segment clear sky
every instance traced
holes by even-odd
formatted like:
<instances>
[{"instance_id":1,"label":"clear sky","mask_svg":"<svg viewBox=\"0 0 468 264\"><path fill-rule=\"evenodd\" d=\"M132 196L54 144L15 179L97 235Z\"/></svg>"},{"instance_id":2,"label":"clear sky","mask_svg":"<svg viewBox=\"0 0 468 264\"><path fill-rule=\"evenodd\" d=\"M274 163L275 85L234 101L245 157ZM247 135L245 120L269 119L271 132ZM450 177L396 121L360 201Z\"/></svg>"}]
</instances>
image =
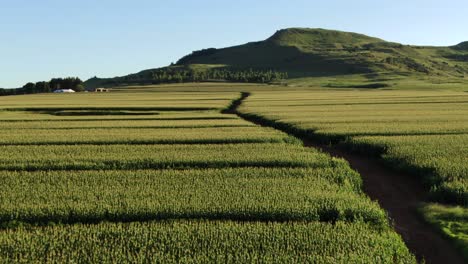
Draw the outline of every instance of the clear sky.
<instances>
[{"instance_id":1,"label":"clear sky","mask_svg":"<svg viewBox=\"0 0 468 264\"><path fill-rule=\"evenodd\" d=\"M468 40L468 0L329 0L325 1L303 0L172 0L168 1L156 0L0 0L0 87L18 87L29 81L48 80L53 77L78 76L84 80L96 75L100 77L111 77L136 72L144 69L165 66L194 50L211 47L224 47L267 38L278 29L290 27L316 27L357 32L405 44L434 45L452 45Z\"/></svg>"}]
</instances>

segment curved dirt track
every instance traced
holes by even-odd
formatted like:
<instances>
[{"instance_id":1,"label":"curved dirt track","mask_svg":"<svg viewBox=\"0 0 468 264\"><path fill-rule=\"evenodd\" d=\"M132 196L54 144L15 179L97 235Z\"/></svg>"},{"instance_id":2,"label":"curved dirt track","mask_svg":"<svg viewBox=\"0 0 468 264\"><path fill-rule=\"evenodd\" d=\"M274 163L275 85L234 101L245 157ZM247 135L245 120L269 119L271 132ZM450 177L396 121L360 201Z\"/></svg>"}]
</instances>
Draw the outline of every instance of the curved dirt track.
<instances>
[{"instance_id":1,"label":"curved dirt track","mask_svg":"<svg viewBox=\"0 0 468 264\"><path fill-rule=\"evenodd\" d=\"M294 135L302 140L305 146L319 149L335 157L343 158L349 162L352 168L358 172L363 179L364 186L364 190L372 200L377 200L382 208L386 210L393 223L395 229L401 236L412 253L416 255L419 262L424 261L429 264L449 263L452 264L465 263L463 259L453 246L430 226L420 218L416 210L418 205L426 200L426 192L416 178L404 173L391 170L383 165L380 160L352 153L338 147L319 144L301 136L303 135ZM227 113L233 113L250 122L263 126L268 126L268 120L263 121L256 118L252 118L237 111L237 109L250 94L243 92L241 98L233 102L230 108L225 111ZM287 130L282 132L290 133Z\"/></svg>"},{"instance_id":2,"label":"curved dirt track","mask_svg":"<svg viewBox=\"0 0 468 264\"><path fill-rule=\"evenodd\" d=\"M459 254L451 244L440 235L430 226L422 220L416 211L418 205L426 200L425 191L417 180L410 175L390 170L386 167L378 160L359 155L353 154L339 148L320 145L304 140L306 146L317 148L334 156L346 159L350 164L353 169L360 173L364 183L364 190L371 199L378 201L381 207L387 211L394 224L394 228L402 237L410 250L417 256L418 260L424 259L427 263L465 263Z\"/></svg>"}]
</instances>

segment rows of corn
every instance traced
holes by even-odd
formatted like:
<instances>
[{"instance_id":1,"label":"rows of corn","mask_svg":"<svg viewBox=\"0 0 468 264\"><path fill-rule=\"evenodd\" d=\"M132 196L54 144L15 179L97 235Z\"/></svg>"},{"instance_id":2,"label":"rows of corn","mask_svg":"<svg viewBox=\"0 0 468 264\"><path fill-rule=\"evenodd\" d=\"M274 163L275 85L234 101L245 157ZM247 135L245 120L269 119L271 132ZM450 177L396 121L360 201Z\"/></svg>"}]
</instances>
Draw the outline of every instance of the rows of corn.
<instances>
[{"instance_id":1,"label":"rows of corn","mask_svg":"<svg viewBox=\"0 0 468 264\"><path fill-rule=\"evenodd\" d=\"M235 116L218 112L238 97L238 93L166 93L135 93L17 96L11 102L3 98L4 110L0 112L0 232L0 262L49 263L73 262L86 263L200 263L213 262L236 263L294 263L305 262L328 263L411 263L415 262L402 240L393 230L384 211L362 192L362 179L346 162L302 146L299 140L276 130L254 125Z\"/></svg>"}]
</instances>

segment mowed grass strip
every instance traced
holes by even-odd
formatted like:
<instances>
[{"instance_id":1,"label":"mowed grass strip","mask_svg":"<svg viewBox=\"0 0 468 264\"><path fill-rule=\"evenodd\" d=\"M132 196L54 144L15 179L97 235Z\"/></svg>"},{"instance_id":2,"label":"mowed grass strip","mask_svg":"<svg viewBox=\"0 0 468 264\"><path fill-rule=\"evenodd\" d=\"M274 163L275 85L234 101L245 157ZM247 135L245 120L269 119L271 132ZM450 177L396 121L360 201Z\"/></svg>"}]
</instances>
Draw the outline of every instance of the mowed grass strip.
<instances>
[{"instance_id":1,"label":"mowed grass strip","mask_svg":"<svg viewBox=\"0 0 468 264\"><path fill-rule=\"evenodd\" d=\"M300 141L286 134L270 128L265 128L257 126L252 126L248 127L225 127L189 128L181 130L180 128L170 129L159 129L137 128L139 129L117 128L112 129L106 128L97 128L73 130L67 129L56 129L52 130L48 129L21 129L16 131L4 130L0 139L0 145L57 145L80 144L201 144L241 143L284 142L298 142Z\"/></svg>"},{"instance_id":2,"label":"mowed grass strip","mask_svg":"<svg viewBox=\"0 0 468 264\"><path fill-rule=\"evenodd\" d=\"M13 172L0 172L0 179L3 185L8 187L0 191L0 221L4 228L15 222L23 222L33 224L91 222L109 221L118 222L141 221L169 219L199 219L257 221L320 221L325 222L348 221L363 221L385 229L388 223L385 212L375 203L361 193L361 178L343 162L338 166L313 169L263 168L184 170L99 171Z\"/></svg>"},{"instance_id":3,"label":"mowed grass strip","mask_svg":"<svg viewBox=\"0 0 468 264\"><path fill-rule=\"evenodd\" d=\"M401 239L395 232L388 230L378 230L364 223L346 223L340 222L333 224L315 222L285 223L243 223L228 221L168 221L166 222L131 223L103 223L96 225L84 225L58 226L34 229L22 228L0 232L0 258L7 262L31 262L54 263L58 262L121 263L292 263L416 263L415 258L411 255Z\"/></svg>"},{"instance_id":4,"label":"mowed grass strip","mask_svg":"<svg viewBox=\"0 0 468 264\"><path fill-rule=\"evenodd\" d=\"M302 146L285 143L256 143L252 144L232 144L212 145L208 144L198 145L64 145L0 146L0 170L87 170L116 169L131 170L135 169L198 168L247 167L323 167L338 166L343 160L336 159L312 149L307 149Z\"/></svg>"}]
</instances>

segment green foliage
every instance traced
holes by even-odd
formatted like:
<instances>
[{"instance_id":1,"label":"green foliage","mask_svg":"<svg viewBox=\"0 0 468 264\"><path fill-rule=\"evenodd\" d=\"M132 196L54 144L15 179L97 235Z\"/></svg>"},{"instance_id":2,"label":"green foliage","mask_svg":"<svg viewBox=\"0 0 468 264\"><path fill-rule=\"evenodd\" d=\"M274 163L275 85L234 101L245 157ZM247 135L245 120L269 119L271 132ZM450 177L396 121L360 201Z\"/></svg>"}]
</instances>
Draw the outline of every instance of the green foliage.
<instances>
[{"instance_id":1,"label":"green foliage","mask_svg":"<svg viewBox=\"0 0 468 264\"><path fill-rule=\"evenodd\" d=\"M355 145L355 149L361 148L362 152L369 145L383 145L385 150L382 156L391 166L409 171L416 175L420 175L426 186L431 186L431 195L433 200L445 203L453 203L468 206L468 168L467 164L468 150L465 145L468 140L468 134L463 134L459 135L426 135L416 136L364 137L356 137L351 140L349 144Z\"/></svg>"},{"instance_id":2,"label":"green foliage","mask_svg":"<svg viewBox=\"0 0 468 264\"><path fill-rule=\"evenodd\" d=\"M422 184L426 186L433 200L440 202L468 205L468 150L467 145L468 135L468 94L460 92L422 91L347 91L317 90L315 91L279 92L256 92L249 98L241 109L242 113L257 116L270 120L275 125L310 137L325 143L339 143L353 150L370 155L380 156L393 168L406 170L412 174L420 176Z\"/></svg>"},{"instance_id":3,"label":"green foliage","mask_svg":"<svg viewBox=\"0 0 468 264\"><path fill-rule=\"evenodd\" d=\"M74 89L73 88L71 88L77 92L81 92L85 91L85 88L83 84L80 84L76 85Z\"/></svg>"},{"instance_id":4,"label":"green foliage","mask_svg":"<svg viewBox=\"0 0 468 264\"><path fill-rule=\"evenodd\" d=\"M212 49L196 52L181 59L178 65L201 64L221 64L234 67L272 68L287 72L290 77L308 77L359 74L378 74L389 72L395 73L403 77L425 75L453 76L462 79L468 72L468 64L464 61L455 58L466 55L465 43L452 47L433 47L411 46L390 42L360 34L330 30L302 28L291 28L278 31L265 41L253 42L242 45L220 49Z\"/></svg>"},{"instance_id":5,"label":"green foliage","mask_svg":"<svg viewBox=\"0 0 468 264\"><path fill-rule=\"evenodd\" d=\"M460 50L468 51L468 41L467 41L460 43L457 45L452 48L454 48Z\"/></svg>"},{"instance_id":6,"label":"green foliage","mask_svg":"<svg viewBox=\"0 0 468 264\"><path fill-rule=\"evenodd\" d=\"M302 147L302 146L283 143L220 144L214 145L210 144L178 145L130 145L126 144L116 145L74 145L72 141L69 145L56 145L0 146L0 169L5 170L90 170L119 169L126 170L139 169L194 168L252 167L306 167L317 168L333 166L339 166L342 162L341 160L333 159L323 154Z\"/></svg>"},{"instance_id":7,"label":"green foliage","mask_svg":"<svg viewBox=\"0 0 468 264\"><path fill-rule=\"evenodd\" d=\"M295 84L298 79L316 77L323 78L328 82L334 81L337 76L363 76L372 83L383 84L390 86L394 84L394 80L418 80L424 78L437 78L443 81L464 81L468 73L468 64L466 59L468 55L468 50L465 42L451 47L432 47L403 45L355 33L321 29L297 28L290 28L277 31L274 35L264 41L252 42L242 45L218 49L211 48L193 52L179 60L176 65L158 69L145 70L138 73L116 78L93 78L85 82L85 86L91 88L102 86L120 86L140 84L144 85L155 84L223 80L234 82L281 83ZM369 85L360 83L355 86ZM386 78L391 74L395 78Z\"/></svg>"},{"instance_id":8,"label":"green foliage","mask_svg":"<svg viewBox=\"0 0 468 264\"><path fill-rule=\"evenodd\" d=\"M331 224L314 222L280 223L239 222L225 221L169 221L165 222L131 223L103 223L95 225L82 225L60 226L37 229L19 228L0 233L0 257L7 262L40 262L45 263L68 262L105 263L284 263L415 263L416 261L399 237L393 231L380 231L364 223L341 223Z\"/></svg>"},{"instance_id":9,"label":"green foliage","mask_svg":"<svg viewBox=\"0 0 468 264\"><path fill-rule=\"evenodd\" d=\"M331 47L336 47L345 43L349 45L363 45L371 43L376 43L383 42L383 40L356 33L322 29L298 28L291 28L287 29L278 30L274 35L267 39L267 41L272 42L279 45L294 46L300 47L305 46L315 46L319 47L327 45Z\"/></svg>"},{"instance_id":10,"label":"green foliage","mask_svg":"<svg viewBox=\"0 0 468 264\"><path fill-rule=\"evenodd\" d=\"M194 111L222 109L238 96L238 92L232 92L214 93L210 92L188 93L181 91L169 91L165 92L153 91L134 91L130 89L130 93L126 92L104 93L77 93L66 96L62 94L33 95L29 96L0 97L0 110L8 109L16 111L44 111L49 113L58 112L63 112L64 110L81 111L93 111L97 110L104 111L116 111L120 110L131 111L158 111L171 110L175 112L180 111L191 111L192 115L197 113ZM40 117L44 117L44 115L38 115L33 113L33 116ZM140 116L145 117L145 115Z\"/></svg>"},{"instance_id":11,"label":"green foliage","mask_svg":"<svg viewBox=\"0 0 468 264\"><path fill-rule=\"evenodd\" d=\"M82 83L83 83L79 78L75 77L69 77L65 78L54 78L50 80L49 85L52 90L61 89L70 89L77 90L81 88L82 88Z\"/></svg>"},{"instance_id":12,"label":"green foliage","mask_svg":"<svg viewBox=\"0 0 468 264\"><path fill-rule=\"evenodd\" d=\"M0 145L67 145L71 144L80 145L84 144L93 145L124 144L216 144L243 143L268 143L295 142L299 143L288 135L268 128L262 128L254 126L240 127L201 127L181 129L182 128L168 128L164 129L150 128L108 128L54 129L52 132L49 128L45 129L22 129L14 133L0 129L0 134L4 135L0 139Z\"/></svg>"},{"instance_id":13,"label":"green foliage","mask_svg":"<svg viewBox=\"0 0 468 264\"><path fill-rule=\"evenodd\" d=\"M24 92L28 94L35 93L36 91L36 87L34 83L28 82L30 83L28 83L23 86Z\"/></svg>"},{"instance_id":14,"label":"green foliage","mask_svg":"<svg viewBox=\"0 0 468 264\"><path fill-rule=\"evenodd\" d=\"M163 84L176 83L195 82L218 81L240 82L251 83L269 83L275 81L279 81L288 78L288 73L271 70L236 69L220 67L214 68L196 69L192 67L187 67L171 66L163 68L151 70L147 70L139 73L111 79L92 80L86 83L88 87L97 85L96 83L102 86L113 86L139 84L139 85L150 84Z\"/></svg>"},{"instance_id":15,"label":"green foliage","mask_svg":"<svg viewBox=\"0 0 468 264\"><path fill-rule=\"evenodd\" d=\"M110 93L85 93L62 96L52 94L23 96L1 99L0 124L0 185L9 187L0 189L0 260L7 262L96 262L100 263L169 262L229 262L233 263L270 262L370 263L383 262L414 263L414 259L399 236L391 229L386 213L361 191L362 180L344 160L331 157L314 149L305 148L299 140L279 131L255 125L226 112L238 102L239 92L212 93L217 88L206 84L204 92L168 92L163 89L190 89L185 86L170 85L142 90L136 86ZM233 91L252 86L230 84Z\"/></svg>"},{"instance_id":16,"label":"green foliage","mask_svg":"<svg viewBox=\"0 0 468 264\"><path fill-rule=\"evenodd\" d=\"M50 86L50 82L47 82L43 81L41 82L37 82L35 85L36 90L41 92L46 93L51 92L52 90Z\"/></svg>"},{"instance_id":17,"label":"green foliage","mask_svg":"<svg viewBox=\"0 0 468 264\"><path fill-rule=\"evenodd\" d=\"M54 90L59 89L72 89L76 91L84 91L84 86L82 85L83 81L76 77L68 77L66 78L53 78L48 82L42 81L35 83L29 82L21 88L15 89L0 89L0 95L16 95L27 94L44 93L48 93Z\"/></svg>"},{"instance_id":18,"label":"green foliage","mask_svg":"<svg viewBox=\"0 0 468 264\"><path fill-rule=\"evenodd\" d=\"M468 261L468 208L464 207L454 207L444 206L436 204L426 204L419 209L424 218L455 244L461 251L465 259Z\"/></svg>"},{"instance_id":19,"label":"green foliage","mask_svg":"<svg viewBox=\"0 0 468 264\"><path fill-rule=\"evenodd\" d=\"M265 168L174 170L98 171L14 172L7 172L0 174L0 180L10 188L0 191L0 225L4 226L14 221L34 224L90 222L108 221L119 222L171 219L197 219L259 221L312 221L333 222L340 221L357 222L362 221L373 225L377 228L386 229L388 225L385 212L361 193L361 178L343 162L341 166L312 169Z\"/></svg>"},{"instance_id":20,"label":"green foliage","mask_svg":"<svg viewBox=\"0 0 468 264\"><path fill-rule=\"evenodd\" d=\"M203 116L171 115L163 115L158 115L156 119L151 119L147 120L138 118L132 119L133 115L121 120L109 119L88 120L88 119L78 120L70 115L68 120L57 120L49 119L45 122L40 120L36 120L12 122L10 120L0 119L0 130L20 130L25 129L30 131L30 133L35 133L30 130L38 130L47 129L53 133L51 130L60 129L76 130L87 129L106 129L104 128L113 129L148 129L152 128L167 129L180 129L181 133L183 129L202 128L209 128L224 127L228 128L243 127L254 127L255 125L249 122L239 119L230 118L226 115L207 115ZM3 134L9 136L10 132L4 131Z\"/></svg>"},{"instance_id":21,"label":"green foliage","mask_svg":"<svg viewBox=\"0 0 468 264\"><path fill-rule=\"evenodd\" d=\"M185 64L186 61L190 61L192 59L196 57L200 57L210 55L215 53L216 52L216 48L209 48L207 49L203 49L198 51L194 51L189 55L187 55L182 58L178 60L176 64Z\"/></svg>"}]
</instances>

